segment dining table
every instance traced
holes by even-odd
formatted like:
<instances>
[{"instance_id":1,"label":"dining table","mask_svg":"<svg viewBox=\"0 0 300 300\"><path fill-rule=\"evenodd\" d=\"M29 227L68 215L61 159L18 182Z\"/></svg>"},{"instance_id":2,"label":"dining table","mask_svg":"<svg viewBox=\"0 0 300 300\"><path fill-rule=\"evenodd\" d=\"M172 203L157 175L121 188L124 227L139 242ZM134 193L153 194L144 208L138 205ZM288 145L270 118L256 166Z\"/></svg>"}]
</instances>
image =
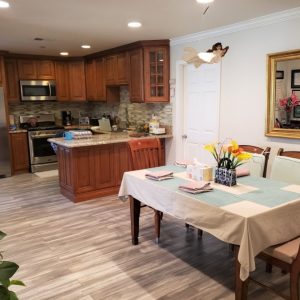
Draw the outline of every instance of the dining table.
<instances>
[{"instance_id":1,"label":"dining table","mask_svg":"<svg viewBox=\"0 0 300 300\"><path fill-rule=\"evenodd\" d=\"M227 186L211 182L212 191L194 194L183 191L178 187L193 181L188 175L184 166L169 165L160 167L127 172L124 173L119 192L119 198L125 201L129 199L130 203L132 244L138 244L139 224L139 215L141 202L154 209L180 219L184 222L211 234L222 241L235 245L238 250L236 256L237 269L235 279L236 284L235 295L236 299L243 299L243 285L248 279L250 272L255 271L255 257L263 250L273 245L279 244L300 236L300 185L291 184L272 180L267 178L250 176L238 177L236 186ZM144 176L150 172L158 172L167 171L173 172L173 177L165 180L152 180Z\"/></svg>"}]
</instances>

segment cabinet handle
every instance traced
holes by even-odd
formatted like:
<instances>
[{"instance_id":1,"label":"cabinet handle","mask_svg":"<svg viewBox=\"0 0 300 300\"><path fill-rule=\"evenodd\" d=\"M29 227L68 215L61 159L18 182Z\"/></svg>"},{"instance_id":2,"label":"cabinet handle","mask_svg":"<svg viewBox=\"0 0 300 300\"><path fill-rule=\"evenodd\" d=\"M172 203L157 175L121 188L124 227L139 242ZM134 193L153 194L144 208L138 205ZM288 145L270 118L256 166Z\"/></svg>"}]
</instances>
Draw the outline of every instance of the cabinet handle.
<instances>
[{"instance_id":1,"label":"cabinet handle","mask_svg":"<svg viewBox=\"0 0 300 300\"><path fill-rule=\"evenodd\" d=\"M187 134L183 134L182 137L183 139L187 139Z\"/></svg>"}]
</instances>

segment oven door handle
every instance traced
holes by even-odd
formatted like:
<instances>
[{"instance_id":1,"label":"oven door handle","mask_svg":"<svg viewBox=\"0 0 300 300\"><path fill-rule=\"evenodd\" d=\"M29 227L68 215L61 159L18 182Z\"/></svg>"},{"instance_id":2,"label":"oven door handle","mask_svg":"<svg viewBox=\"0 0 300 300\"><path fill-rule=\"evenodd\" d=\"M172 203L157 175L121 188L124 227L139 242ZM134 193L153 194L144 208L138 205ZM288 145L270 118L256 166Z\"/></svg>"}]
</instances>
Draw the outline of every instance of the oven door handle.
<instances>
[{"instance_id":1,"label":"oven door handle","mask_svg":"<svg viewBox=\"0 0 300 300\"><path fill-rule=\"evenodd\" d=\"M48 138L52 138L56 137L56 135L50 134L45 134L41 135L31 136L31 139L35 139Z\"/></svg>"}]
</instances>

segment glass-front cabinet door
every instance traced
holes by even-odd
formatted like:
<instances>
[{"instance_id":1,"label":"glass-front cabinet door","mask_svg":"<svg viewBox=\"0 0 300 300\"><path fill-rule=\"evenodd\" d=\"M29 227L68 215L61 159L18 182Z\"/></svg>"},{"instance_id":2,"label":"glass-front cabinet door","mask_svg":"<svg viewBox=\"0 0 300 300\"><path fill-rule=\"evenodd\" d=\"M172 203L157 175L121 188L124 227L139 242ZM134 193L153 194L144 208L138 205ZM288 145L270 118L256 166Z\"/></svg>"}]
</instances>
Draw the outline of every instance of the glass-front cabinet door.
<instances>
[{"instance_id":1,"label":"glass-front cabinet door","mask_svg":"<svg viewBox=\"0 0 300 300\"><path fill-rule=\"evenodd\" d=\"M145 102L169 102L169 47L153 47L151 48L144 48L144 56L145 78Z\"/></svg>"}]
</instances>

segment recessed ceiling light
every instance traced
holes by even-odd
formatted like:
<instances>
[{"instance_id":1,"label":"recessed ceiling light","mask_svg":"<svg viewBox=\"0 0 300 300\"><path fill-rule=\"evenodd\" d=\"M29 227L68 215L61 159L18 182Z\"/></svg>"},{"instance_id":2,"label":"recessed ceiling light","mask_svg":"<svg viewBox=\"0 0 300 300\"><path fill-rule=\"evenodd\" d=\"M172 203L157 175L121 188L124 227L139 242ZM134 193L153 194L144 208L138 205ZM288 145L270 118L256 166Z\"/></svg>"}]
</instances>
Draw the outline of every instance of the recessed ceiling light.
<instances>
[{"instance_id":1,"label":"recessed ceiling light","mask_svg":"<svg viewBox=\"0 0 300 300\"><path fill-rule=\"evenodd\" d=\"M142 26L143 25L139 22L137 21L133 21L128 23L128 27L133 28L138 28Z\"/></svg>"},{"instance_id":2,"label":"recessed ceiling light","mask_svg":"<svg viewBox=\"0 0 300 300\"><path fill-rule=\"evenodd\" d=\"M214 0L196 0L197 2L202 4L206 4L214 2Z\"/></svg>"},{"instance_id":3,"label":"recessed ceiling light","mask_svg":"<svg viewBox=\"0 0 300 300\"><path fill-rule=\"evenodd\" d=\"M0 8L6 8L10 6L8 2L4 1L0 1Z\"/></svg>"},{"instance_id":4,"label":"recessed ceiling light","mask_svg":"<svg viewBox=\"0 0 300 300\"><path fill-rule=\"evenodd\" d=\"M64 56L68 56L70 54L67 52L60 52L60 55Z\"/></svg>"},{"instance_id":5,"label":"recessed ceiling light","mask_svg":"<svg viewBox=\"0 0 300 300\"><path fill-rule=\"evenodd\" d=\"M91 47L90 45L81 45L81 48L88 49L92 48Z\"/></svg>"}]
</instances>

